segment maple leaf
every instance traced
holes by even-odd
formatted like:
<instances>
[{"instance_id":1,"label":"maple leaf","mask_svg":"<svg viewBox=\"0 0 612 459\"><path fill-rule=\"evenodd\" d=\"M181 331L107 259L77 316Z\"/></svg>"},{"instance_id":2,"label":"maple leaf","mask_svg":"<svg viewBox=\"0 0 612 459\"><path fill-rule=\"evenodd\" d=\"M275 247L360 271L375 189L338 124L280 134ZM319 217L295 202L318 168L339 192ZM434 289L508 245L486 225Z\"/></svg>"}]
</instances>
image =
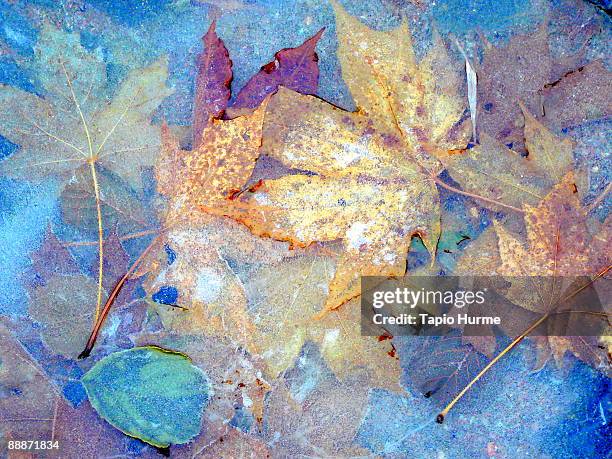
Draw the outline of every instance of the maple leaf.
<instances>
[{"instance_id":1,"label":"maple leaf","mask_svg":"<svg viewBox=\"0 0 612 459\"><path fill-rule=\"evenodd\" d=\"M510 336L517 336L523 332L526 324L536 321L545 314L575 306L579 310L585 309L585 305L572 303L563 299L574 289L580 288L579 276L594 276L609 265L609 224L605 224L595 230L593 224L588 222L586 209L581 205L574 187L573 173L568 173L546 196L543 200L535 205L525 205L525 222L527 229L527 241L526 245L499 222L490 227L466 248L458 262L454 274L465 276L503 276L512 284L510 288L499 286L493 287L512 303L506 304L502 301L496 302L496 314L502 318L504 332ZM536 368L542 368L553 350L557 364L562 365L563 355L568 350L598 368L605 360L605 355L599 347L599 337L532 336L537 348ZM492 346L494 338L493 334L486 337L475 337L463 336L464 340L478 347L484 345ZM590 286L598 290L608 285L603 281ZM488 343L475 341L474 338L488 338ZM603 299L607 293L603 289L598 296ZM582 280L582 285L589 283L587 277ZM581 316L574 320L586 320ZM579 325L575 329L586 329Z\"/></svg>"},{"instance_id":2,"label":"maple leaf","mask_svg":"<svg viewBox=\"0 0 612 459\"><path fill-rule=\"evenodd\" d=\"M353 440L359 428L367 406L369 387L362 374L357 374L348 381L341 381L323 374L304 376L300 373L315 370L311 366L323 363L316 361L316 352L310 346L305 348L295 366L276 382L274 389L268 396L265 413L267 422L264 434L268 441L275 441L274 452L284 457L295 456L297 450L303 455L314 455L318 457L361 457L367 455L364 450L354 444ZM322 413L334 413L326 416Z\"/></svg>"},{"instance_id":3,"label":"maple leaf","mask_svg":"<svg viewBox=\"0 0 612 459\"><path fill-rule=\"evenodd\" d=\"M497 222L495 227L500 241L499 245L502 264L498 272L505 275L550 276L570 276L595 275L600 269L605 267L606 261L596 252L587 227L587 215L579 200L574 188L573 174L569 173L537 206L525 205L525 222L527 229L527 248ZM606 240L608 235L602 235Z\"/></svg>"},{"instance_id":4,"label":"maple leaf","mask_svg":"<svg viewBox=\"0 0 612 459\"><path fill-rule=\"evenodd\" d=\"M318 344L322 357L334 374L344 380L356 369L366 369L371 386L385 387L398 391L399 365L390 341L379 341L376 337L362 336L360 325L360 309L355 299L345 307L334 311L319 320L311 319L320 310L328 294L327 287L334 271L333 261L327 256L305 254L284 260L280 265L265 265L251 272L243 281L248 300L249 317L257 332L252 336L271 375L277 376L290 367L306 342Z\"/></svg>"},{"instance_id":5,"label":"maple leaf","mask_svg":"<svg viewBox=\"0 0 612 459\"><path fill-rule=\"evenodd\" d=\"M159 190L169 199L165 221L173 226L167 237L168 244L178 256L172 265L158 268L145 287L151 295L167 284L178 290L177 307L162 305L156 307L165 327L176 332L218 337L243 347L255 355L261 355L267 365L267 373L275 376L290 366L307 339L326 344L323 351L331 366L340 376L356 366L373 366L372 377L396 388L398 378L389 378L393 366L397 374L397 362L386 354L392 349L388 344L361 337L357 320L358 308L351 308L350 316L309 324L305 319L320 309L325 293L320 291L314 301L299 300L299 304L288 302L291 290L272 291L268 303L269 313L250 313L249 279L240 279L232 267L237 263L268 266L292 258L285 244L256 237L235 221L213 216L217 213L224 214L233 206L232 195L241 190L253 170L261 139L266 102L251 114L229 120L213 120L204 128L200 147L193 151L183 151L165 127L162 131L163 146L156 170ZM381 358L371 365L366 357L372 352L380 353ZM287 285L276 281L265 285ZM177 170L182 178L177 182ZM298 270L296 276L305 274Z\"/></svg>"},{"instance_id":6,"label":"maple leaf","mask_svg":"<svg viewBox=\"0 0 612 459\"><path fill-rule=\"evenodd\" d=\"M480 144L471 149L447 156L443 161L452 178L467 192L478 195L482 204L494 210L502 210L509 208L522 213L523 205L537 205L555 185L560 182L565 175L573 169L573 141L568 138L562 138L554 134L531 114L523 103L519 101L519 106L523 112L525 122L523 134L528 153L528 157L523 157L484 132L480 137Z\"/></svg>"},{"instance_id":7,"label":"maple leaf","mask_svg":"<svg viewBox=\"0 0 612 459\"><path fill-rule=\"evenodd\" d=\"M248 108L253 109L259 106L267 95L275 92L281 85L287 88L303 94L317 94L319 76L318 59L315 49L324 29L320 29L315 35L308 39L301 45L295 48L286 48L275 53L275 59L261 67L260 71L249 79L245 86L241 89L232 105L233 110Z\"/></svg>"},{"instance_id":8,"label":"maple leaf","mask_svg":"<svg viewBox=\"0 0 612 459\"><path fill-rule=\"evenodd\" d=\"M231 268L229 263L255 263L280 261L287 252L285 245L274 241L261 241L235 222L214 217L197 227L181 225L168 233L166 244L178 255L172 265L160 265L145 282L145 288L151 297L167 285L178 291L177 305L153 304L165 328L178 333L191 334L200 333L237 344L254 353L258 351L253 338L255 328L247 314L247 300L242 283Z\"/></svg>"},{"instance_id":9,"label":"maple leaf","mask_svg":"<svg viewBox=\"0 0 612 459\"><path fill-rule=\"evenodd\" d=\"M36 67L44 70L41 83L45 91L45 98L4 85L0 87L1 106L0 117L0 129L3 135L22 148L2 163L2 171L11 176L37 181L53 174L69 179L75 170L84 165L91 164L104 167L115 172L137 190L142 188L140 173L143 167L152 165L158 144L159 130L149 122L150 116L165 97L171 93L165 86L167 75L167 63L162 59L143 70L131 72L115 93L111 103L104 99L110 93L104 61L80 46L78 34L66 34L46 24L42 30L35 52Z\"/></svg>"},{"instance_id":10,"label":"maple leaf","mask_svg":"<svg viewBox=\"0 0 612 459\"><path fill-rule=\"evenodd\" d=\"M2 172L11 176L29 180L41 180L50 176L59 176L63 179L62 206L95 215L87 219L97 221L99 272L96 311L97 319L102 299L103 235L105 228L103 210L117 209L119 205L129 201L130 195L113 186L116 181L106 184L103 169L113 171L137 191L142 190L141 174L144 167L153 165L158 143L158 128L149 123L153 112L171 91L166 88L167 66L165 59L161 59L141 71L132 71L118 89L109 103L106 99L110 92L104 63L99 57L86 51L80 44L78 34L67 34L47 24L42 29L35 50L35 62L42 70L41 83L45 91L45 98L8 86L0 85L0 133L22 148L2 162ZM81 200L95 201L95 205L82 205ZM76 186L65 187L72 178L77 182ZM89 178L83 178L84 169L89 171ZM135 207L129 204L128 211ZM89 182L89 188L83 184Z\"/></svg>"},{"instance_id":11,"label":"maple leaf","mask_svg":"<svg viewBox=\"0 0 612 459\"><path fill-rule=\"evenodd\" d=\"M524 146L520 120L521 111L517 103L522 100L530 112L542 115L542 100L541 93L544 88L558 79L568 70L576 68L581 56L571 56L562 61L553 57L548 43L549 37L547 20L533 33L513 35L506 46L494 46L485 40L482 63L477 70L478 76L478 109L480 130L487 133L505 144L511 144L516 151L523 152Z\"/></svg>"},{"instance_id":12,"label":"maple leaf","mask_svg":"<svg viewBox=\"0 0 612 459\"><path fill-rule=\"evenodd\" d=\"M20 440L24 432L44 438L51 438L55 404L61 397L54 385L18 341L12 336L11 331L2 320L0 324L0 346L2 350L2 364L0 368L0 437L2 444L0 451L3 456L8 457L10 453L6 448L9 440Z\"/></svg>"},{"instance_id":13,"label":"maple leaf","mask_svg":"<svg viewBox=\"0 0 612 459\"><path fill-rule=\"evenodd\" d=\"M573 177L570 172L546 197L537 207L525 206L525 222L527 229L527 247L499 224L495 226L499 242L500 265L496 271L510 280L511 285L505 293L506 297L520 307L539 314L549 314L558 308L567 309L568 305L559 304L570 292L585 290L575 281L569 282L577 276L597 276L609 269L611 262L609 258L610 248L609 228L604 228L602 234L592 235L588 231L586 210L581 206L573 184ZM568 351L597 368L605 368L609 356L598 347L598 337L562 336L548 336L548 343L558 364L562 364L564 354ZM579 309L589 308L587 304L578 304Z\"/></svg>"},{"instance_id":14,"label":"maple leaf","mask_svg":"<svg viewBox=\"0 0 612 459\"><path fill-rule=\"evenodd\" d=\"M162 128L162 149L155 168L158 191L169 199L165 217L166 221L175 224L182 222L196 223L208 217L202 215L202 209L215 208L220 213L226 206L233 194L240 191L252 173L260 145L267 100L252 113L229 120L213 119L203 128L199 147L190 151L180 149L179 142L166 126Z\"/></svg>"},{"instance_id":15,"label":"maple leaf","mask_svg":"<svg viewBox=\"0 0 612 459\"><path fill-rule=\"evenodd\" d=\"M40 332L42 339L53 352L68 357L74 357L78 349L82 348L89 333L95 310L83 307L97 294L97 283L82 271L70 252L57 238L49 226L41 247L31 254L32 266L28 277L34 280L27 284L29 297L29 313L31 318L40 324ZM104 242L104 250L107 255L104 259L103 268L103 293L110 291L126 270L129 262L129 257L114 230ZM141 325L138 315L139 309L135 307L130 311L126 312L117 323L118 328L130 332ZM124 306L130 302L136 285L139 281L130 279L115 302L118 307ZM94 278L98 278L99 265L96 259L91 268L91 273Z\"/></svg>"},{"instance_id":16,"label":"maple leaf","mask_svg":"<svg viewBox=\"0 0 612 459\"><path fill-rule=\"evenodd\" d=\"M612 90L610 80L610 72L600 59L568 72L556 81L547 84L541 91L543 100L542 104L545 115L543 119L551 126L558 130L570 128L594 119L602 119L610 116L610 108L612 104L611 96Z\"/></svg>"},{"instance_id":17,"label":"maple leaf","mask_svg":"<svg viewBox=\"0 0 612 459\"><path fill-rule=\"evenodd\" d=\"M314 242L342 240L344 245L324 310L333 310L359 294L359 277L363 275L404 275L406 256L412 235L419 234L429 250L433 252L440 233L440 216L438 192L434 181L442 166L431 154L442 156L466 139L467 129L455 127L463 112L463 102L451 85L443 83L433 65L449 59L441 41L420 64L416 63L406 24L389 32L373 31L345 12L338 4L334 3L340 45L338 53L344 78L358 107L358 112L347 112L312 96L303 95L281 87L271 100L265 122L262 152L291 168L307 172L265 181L254 193L243 193L232 206L219 212L243 222L256 234L290 242L293 246L306 246Z\"/></svg>"},{"instance_id":18,"label":"maple leaf","mask_svg":"<svg viewBox=\"0 0 612 459\"><path fill-rule=\"evenodd\" d=\"M269 239L258 238L236 223L226 219L216 219L199 228L180 227L169 232L167 243L177 255L173 264L156 270L144 285L148 293L153 294L165 286L171 286L178 291L177 306L157 304L154 308L166 329L180 334L198 334L219 339L245 349L262 360L267 375L275 378L291 366L306 342L317 343L326 362L338 377L344 378L357 368L366 368L373 384L398 390L399 370L397 359L392 356L393 348L389 342L381 342L374 338L361 336L359 324L359 309L353 304L318 321L311 320L311 316L319 311L326 298L328 282L333 271L333 262L328 258L304 254L298 250L288 251L286 245Z\"/></svg>"}]
</instances>

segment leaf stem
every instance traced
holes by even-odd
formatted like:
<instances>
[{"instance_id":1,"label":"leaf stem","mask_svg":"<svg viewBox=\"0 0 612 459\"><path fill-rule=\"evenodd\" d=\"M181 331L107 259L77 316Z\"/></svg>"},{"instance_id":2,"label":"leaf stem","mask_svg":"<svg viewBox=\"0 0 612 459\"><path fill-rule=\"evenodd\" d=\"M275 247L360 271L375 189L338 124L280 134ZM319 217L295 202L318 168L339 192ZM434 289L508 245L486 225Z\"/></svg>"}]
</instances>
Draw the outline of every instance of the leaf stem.
<instances>
[{"instance_id":1,"label":"leaf stem","mask_svg":"<svg viewBox=\"0 0 612 459\"><path fill-rule=\"evenodd\" d=\"M516 207L482 196L464 191L450 185L446 183L437 176L432 178L436 184L448 190L457 194L463 195L478 200L484 201L513 211L519 213L525 213L525 211Z\"/></svg>"},{"instance_id":2,"label":"leaf stem","mask_svg":"<svg viewBox=\"0 0 612 459\"><path fill-rule=\"evenodd\" d=\"M507 353L517 345L532 331L536 328L549 317L550 313L547 313L535 322L516 338L494 358L481 370L437 416L436 420L438 423L442 423L448 413L452 408L464 395L483 375L487 373L489 369Z\"/></svg>"},{"instance_id":3,"label":"leaf stem","mask_svg":"<svg viewBox=\"0 0 612 459\"><path fill-rule=\"evenodd\" d=\"M94 186L94 191L96 203L98 230L98 275L97 298L94 320L95 322L99 319L102 297L103 279L103 247L104 243L103 228L101 205L100 192L95 165L95 161L90 161L90 168Z\"/></svg>"},{"instance_id":4,"label":"leaf stem","mask_svg":"<svg viewBox=\"0 0 612 459\"><path fill-rule=\"evenodd\" d=\"M97 158L93 151L93 144L91 135L81 107L74 91L73 85L63 61L61 64L73 102L79 114L81 121L87 140L89 153L88 160L93 181L96 203L98 230L98 246L99 254L97 299L94 320L97 321L99 317L102 298L103 276L103 226L101 208L100 192L95 165Z\"/></svg>"}]
</instances>

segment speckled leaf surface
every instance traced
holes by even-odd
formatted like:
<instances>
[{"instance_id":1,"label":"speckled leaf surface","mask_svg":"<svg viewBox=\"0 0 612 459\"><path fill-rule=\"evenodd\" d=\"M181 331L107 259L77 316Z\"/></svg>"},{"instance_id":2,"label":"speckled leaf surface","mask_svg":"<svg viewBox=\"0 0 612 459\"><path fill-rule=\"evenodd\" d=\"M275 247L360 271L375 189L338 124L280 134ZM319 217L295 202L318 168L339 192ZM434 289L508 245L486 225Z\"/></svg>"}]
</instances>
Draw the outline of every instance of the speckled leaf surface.
<instances>
[{"instance_id":1,"label":"speckled leaf surface","mask_svg":"<svg viewBox=\"0 0 612 459\"><path fill-rule=\"evenodd\" d=\"M166 447L172 444L186 443L198 434L201 428L202 412L211 396L210 384L203 371L193 365L187 356L160 348L151 346L131 349L112 354L98 362L82 379L91 402L96 411L111 424L125 433L158 447Z\"/></svg>"}]
</instances>

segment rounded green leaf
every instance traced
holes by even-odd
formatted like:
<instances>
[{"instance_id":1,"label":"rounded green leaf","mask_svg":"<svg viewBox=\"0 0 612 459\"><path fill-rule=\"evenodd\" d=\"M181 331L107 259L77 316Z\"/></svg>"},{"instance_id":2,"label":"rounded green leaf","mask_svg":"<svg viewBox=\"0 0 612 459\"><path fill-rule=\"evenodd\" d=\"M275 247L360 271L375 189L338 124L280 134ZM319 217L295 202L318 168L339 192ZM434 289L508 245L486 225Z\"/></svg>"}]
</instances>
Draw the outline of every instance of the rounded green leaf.
<instances>
[{"instance_id":1,"label":"rounded green leaf","mask_svg":"<svg viewBox=\"0 0 612 459\"><path fill-rule=\"evenodd\" d=\"M211 385L204 372L192 364L187 355L153 346L135 348L111 354L97 363L82 379L90 401L95 410L108 422L126 434L140 439L157 447L164 448L172 444L179 444L188 442L200 432L203 411L210 397Z\"/></svg>"}]
</instances>

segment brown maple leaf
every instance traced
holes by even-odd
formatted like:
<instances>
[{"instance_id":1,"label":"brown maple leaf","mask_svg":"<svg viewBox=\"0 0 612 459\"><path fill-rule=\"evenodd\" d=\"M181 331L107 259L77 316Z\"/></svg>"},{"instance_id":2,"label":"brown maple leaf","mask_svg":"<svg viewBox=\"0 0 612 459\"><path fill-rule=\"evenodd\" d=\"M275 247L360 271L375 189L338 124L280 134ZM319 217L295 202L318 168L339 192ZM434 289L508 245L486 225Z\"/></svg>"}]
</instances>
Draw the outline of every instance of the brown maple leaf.
<instances>
[{"instance_id":1,"label":"brown maple leaf","mask_svg":"<svg viewBox=\"0 0 612 459\"><path fill-rule=\"evenodd\" d=\"M511 285L505 293L506 297L520 307L547 317L558 310L564 311L573 306L580 310L588 310L592 305L571 298L574 291L578 293L587 288L592 288L590 278L596 279L609 271L612 261L609 256L611 252L609 229L605 227L599 234L590 234L585 210L581 205L574 187L572 174L568 174L546 197L537 207L526 206L525 221L527 229L527 246L497 223L496 229L499 240L500 265L496 272L510 279ZM558 364L562 364L563 355L568 351L597 368L606 368L609 356L598 346L598 337L564 336L548 336L547 341ZM543 342L540 342L540 352L549 352ZM572 320L586 320L583 316ZM602 278L603 283L610 282Z\"/></svg>"}]
</instances>

